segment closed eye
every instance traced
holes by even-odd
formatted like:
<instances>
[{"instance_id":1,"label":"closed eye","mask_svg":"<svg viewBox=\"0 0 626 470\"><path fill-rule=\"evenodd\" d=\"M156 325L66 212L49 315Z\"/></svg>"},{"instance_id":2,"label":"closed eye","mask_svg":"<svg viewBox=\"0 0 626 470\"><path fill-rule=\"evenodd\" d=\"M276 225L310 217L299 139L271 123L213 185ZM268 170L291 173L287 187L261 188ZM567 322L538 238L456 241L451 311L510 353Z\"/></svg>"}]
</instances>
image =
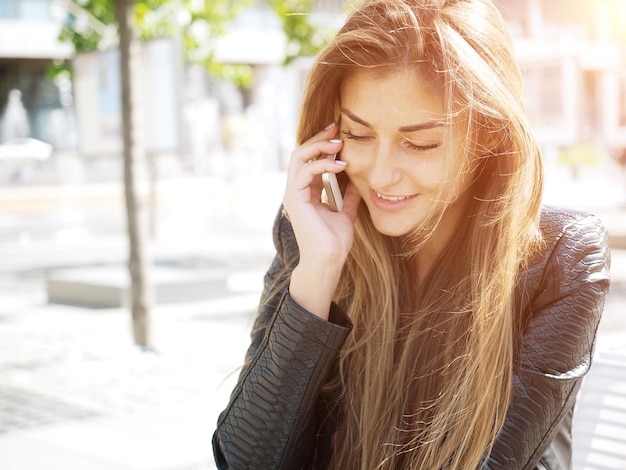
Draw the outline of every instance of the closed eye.
<instances>
[{"instance_id":1,"label":"closed eye","mask_svg":"<svg viewBox=\"0 0 626 470\"><path fill-rule=\"evenodd\" d=\"M433 149L437 148L443 144L441 142L437 142L418 144L408 140L405 140L405 144L408 149L420 151L424 151Z\"/></svg>"},{"instance_id":2,"label":"closed eye","mask_svg":"<svg viewBox=\"0 0 626 470\"><path fill-rule=\"evenodd\" d=\"M369 136L362 136L356 135L349 131L342 131L342 135L347 139L352 140L358 142L367 142L369 141L373 138Z\"/></svg>"},{"instance_id":3,"label":"closed eye","mask_svg":"<svg viewBox=\"0 0 626 470\"><path fill-rule=\"evenodd\" d=\"M407 149L411 150L420 151L425 151L434 149L442 145L442 142L426 142L418 144L410 140L405 138L404 143ZM341 132L344 138L350 140L363 143L371 141L375 137L358 135L354 134L350 131L345 130Z\"/></svg>"}]
</instances>

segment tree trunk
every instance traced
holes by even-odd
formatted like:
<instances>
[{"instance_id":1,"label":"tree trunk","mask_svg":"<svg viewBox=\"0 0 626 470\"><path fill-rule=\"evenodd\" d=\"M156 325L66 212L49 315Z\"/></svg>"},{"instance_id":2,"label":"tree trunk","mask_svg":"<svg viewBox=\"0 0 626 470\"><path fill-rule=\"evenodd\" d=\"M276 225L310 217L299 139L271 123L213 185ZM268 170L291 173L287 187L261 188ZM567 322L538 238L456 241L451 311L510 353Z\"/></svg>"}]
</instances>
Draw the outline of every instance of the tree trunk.
<instances>
[{"instance_id":1,"label":"tree trunk","mask_svg":"<svg viewBox=\"0 0 626 470\"><path fill-rule=\"evenodd\" d=\"M151 348L151 340L149 319L152 300L152 286L150 280L150 261L141 208L138 198L136 169L142 160L144 150L141 140L137 116L138 116L136 77L137 63L136 53L137 45L133 32L134 0L115 0L115 8L118 25L119 37L122 102L122 121L125 195L129 244L129 261L128 265L131 284L131 301L132 327L135 343L140 347Z\"/></svg>"}]
</instances>

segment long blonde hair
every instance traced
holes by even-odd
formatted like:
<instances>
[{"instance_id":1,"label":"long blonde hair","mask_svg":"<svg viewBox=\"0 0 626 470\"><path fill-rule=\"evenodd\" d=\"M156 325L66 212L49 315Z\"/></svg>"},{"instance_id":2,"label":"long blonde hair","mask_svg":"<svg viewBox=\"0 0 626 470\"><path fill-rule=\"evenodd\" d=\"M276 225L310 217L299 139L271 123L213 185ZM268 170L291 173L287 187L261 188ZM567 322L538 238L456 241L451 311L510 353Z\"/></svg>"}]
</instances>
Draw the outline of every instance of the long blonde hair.
<instances>
[{"instance_id":1,"label":"long blonde hair","mask_svg":"<svg viewBox=\"0 0 626 470\"><path fill-rule=\"evenodd\" d=\"M413 236L395 240L376 231L363 204L360 208L355 227L355 239L335 299L350 315L355 327L341 353L337 378L326 386L327 393L344 389L344 398L337 417L337 437L330 466L340 469L408 468L421 469L475 469L489 452L509 407L517 331L515 288L518 273L538 244L538 221L543 182L540 153L525 117L521 79L511 43L496 7L488 0L365 0L317 59L307 82L298 134L298 142L304 142L329 123L338 120L341 87L352 74L365 72L382 75L403 71L431 74L440 86L450 116L461 117L466 126L465 152L461 159L449 158L449 186L441 192L441 201L450 201L456 178L472 167L475 175L465 219L425 279L418 279L413 258L426 234L445 214L445 202Z\"/></svg>"}]
</instances>

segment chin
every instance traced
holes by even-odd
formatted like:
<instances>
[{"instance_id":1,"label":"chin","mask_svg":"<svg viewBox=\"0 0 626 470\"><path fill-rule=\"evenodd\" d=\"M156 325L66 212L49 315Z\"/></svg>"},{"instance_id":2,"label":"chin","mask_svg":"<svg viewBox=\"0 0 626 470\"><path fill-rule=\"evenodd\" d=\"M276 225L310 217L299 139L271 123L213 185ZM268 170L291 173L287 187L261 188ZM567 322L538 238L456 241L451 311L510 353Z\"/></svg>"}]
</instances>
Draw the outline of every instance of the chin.
<instances>
[{"instance_id":1,"label":"chin","mask_svg":"<svg viewBox=\"0 0 626 470\"><path fill-rule=\"evenodd\" d=\"M386 236L393 237L402 237L412 233L420 224L424 222L424 215L422 210L415 207L406 208L405 210L393 211L388 211L382 210L372 204L368 204L366 199L366 203L370 217L375 228L378 232Z\"/></svg>"},{"instance_id":2,"label":"chin","mask_svg":"<svg viewBox=\"0 0 626 470\"><path fill-rule=\"evenodd\" d=\"M377 231L383 235L391 237L401 237L406 235L412 232L415 227L415 224L407 225L396 223L391 223L388 221L384 221L373 218L372 221Z\"/></svg>"}]
</instances>

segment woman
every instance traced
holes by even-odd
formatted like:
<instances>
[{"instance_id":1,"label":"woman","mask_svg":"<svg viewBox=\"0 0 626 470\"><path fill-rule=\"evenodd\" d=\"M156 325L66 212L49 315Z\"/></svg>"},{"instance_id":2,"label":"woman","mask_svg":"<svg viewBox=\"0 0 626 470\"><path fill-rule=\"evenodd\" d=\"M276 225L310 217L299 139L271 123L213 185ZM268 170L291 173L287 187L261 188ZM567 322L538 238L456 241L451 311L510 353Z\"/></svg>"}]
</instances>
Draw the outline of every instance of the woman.
<instances>
[{"instance_id":1,"label":"woman","mask_svg":"<svg viewBox=\"0 0 626 470\"><path fill-rule=\"evenodd\" d=\"M487 0L370 0L361 5L314 64L305 93L296 149L291 158L283 204L273 232L278 254L265 278L265 288L244 368L212 441L218 468L295 469L305 468L370 469L570 468L570 425L576 393L589 364L596 330L608 285L608 252L605 231L596 217L541 207L542 178L541 155L524 116L522 86L512 47L496 8ZM321 176L325 171L346 176L343 210L334 213L323 201Z\"/></svg>"}]
</instances>

